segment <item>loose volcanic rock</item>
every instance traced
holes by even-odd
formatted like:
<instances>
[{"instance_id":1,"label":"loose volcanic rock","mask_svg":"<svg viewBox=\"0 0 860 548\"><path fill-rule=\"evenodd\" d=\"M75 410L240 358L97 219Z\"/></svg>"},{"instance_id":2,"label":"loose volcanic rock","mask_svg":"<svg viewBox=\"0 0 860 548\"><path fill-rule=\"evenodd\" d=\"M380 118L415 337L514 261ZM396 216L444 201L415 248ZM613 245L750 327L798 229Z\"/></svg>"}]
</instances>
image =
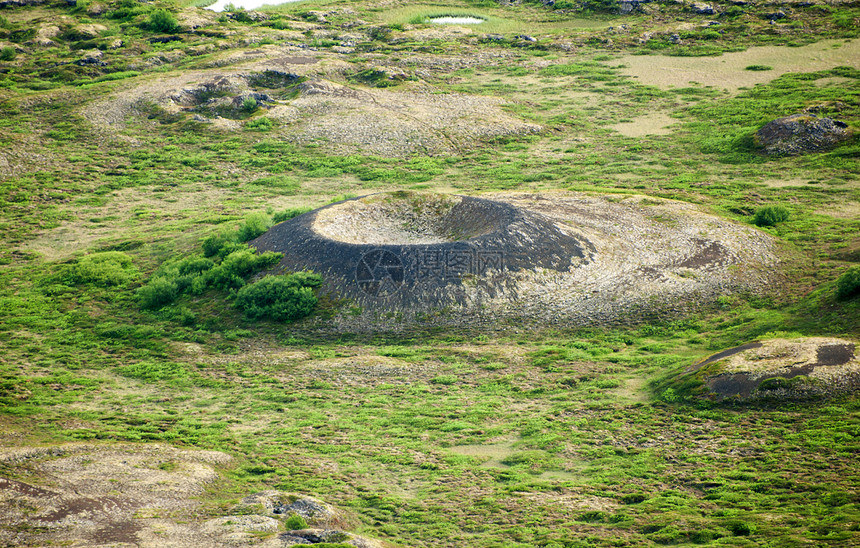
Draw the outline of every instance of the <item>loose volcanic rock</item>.
<instances>
[{"instance_id":1,"label":"loose volcanic rock","mask_svg":"<svg viewBox=\"0 0 860 548\"><path fill-rule=\"evenodd\" d=\"M467 289L477 296L491 297L503 291L510 273L533 269L567 271L572 265L589 260L592 246L585 240L566 232L544 217L500 202L461 196L446 196L401 192L371 196L331 205L278 225L251 243L261 251L275 251L285 254L278 268L290 270L309 269L324 275L327 290L369 306L383 303L387 307L442 307L465 302Z\"/></svg>"}]
</instances>

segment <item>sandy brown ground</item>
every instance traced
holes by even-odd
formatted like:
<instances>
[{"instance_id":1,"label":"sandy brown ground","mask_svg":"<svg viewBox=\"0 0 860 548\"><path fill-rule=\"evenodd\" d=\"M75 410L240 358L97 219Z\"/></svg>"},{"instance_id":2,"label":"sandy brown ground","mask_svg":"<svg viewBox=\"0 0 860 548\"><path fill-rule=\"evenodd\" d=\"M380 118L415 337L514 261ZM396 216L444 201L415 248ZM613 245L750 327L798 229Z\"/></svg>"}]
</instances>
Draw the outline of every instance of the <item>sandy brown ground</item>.
<instances>
[{"instance_id":1,"label":"sandy brown ground","mask_svg":"<svg viewBox=\"0 0 860 548\"><path fill-rule=\"evenodd\" d=\"M838 66L849 66L860 69L860 40L827 40L796 48L773 46L752 47L745 51L728 53L715 57L674 57L654 55L648 56L625 55L620 59L626 67L623 72L638 79L640 83L666 88L671 87L685 87L695 83L704 86L712 86L735 92L740 88L768 82L788 72L811 72L828 69ZM773 70L761 71L744 70L749 65L769 65Z\"/></svg>"},{"instance_id":2,"label":"sandy brown ground","mask_svg":"<svg viewBox=\"0 0 860 548\"><path fill-rule=\"evenodd\" d=\"M311 543L307 539L333 537L360 548L383 548L383 543L335 530L349 522L331 507L313 498L268 491L246 497L232 509L236 514L218 517L207 516L204 506L208 490L218 481L222 468L232 465L232 458L224 453L212 451L183 450L159 444L129 444L87 443L39 447L28 446L0 450L0 546L41 546L54 545L75 546L200 547L249 546L280 547ZM281 519L297 513L319 528L287 532Z\"/></svg>"}]
</instances>

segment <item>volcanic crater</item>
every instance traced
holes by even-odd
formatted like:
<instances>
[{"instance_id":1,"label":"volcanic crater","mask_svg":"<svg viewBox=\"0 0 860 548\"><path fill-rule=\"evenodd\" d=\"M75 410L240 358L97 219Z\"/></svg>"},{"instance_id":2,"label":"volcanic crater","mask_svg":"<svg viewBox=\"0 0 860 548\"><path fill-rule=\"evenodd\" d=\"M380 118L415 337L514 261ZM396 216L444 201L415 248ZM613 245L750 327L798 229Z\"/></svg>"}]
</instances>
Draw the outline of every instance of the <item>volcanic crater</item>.
<instances>
[{"instance_id":1,"label":"volcanic crater","mask_svg":"<svg viewBox=\"0 0 860 548\"><path fill-rule=\"evenodd\" d=\"M284 253L281 263L268 273L313 270L324 276L323 293L352 304L334 319L336 329L379 328L379 322L411 324L411 320L474 325L504 317L583 325L612 323L679 313L736 291L763 291L774 279L775 266L779 261L771 238L762 232L712 216L689 204L636 196L623 198L559 192L542 194L508 193L478 197L400 191L372 195L335 203L279 224L251 243L259 250Z\"/></svg>"}]
</instances>

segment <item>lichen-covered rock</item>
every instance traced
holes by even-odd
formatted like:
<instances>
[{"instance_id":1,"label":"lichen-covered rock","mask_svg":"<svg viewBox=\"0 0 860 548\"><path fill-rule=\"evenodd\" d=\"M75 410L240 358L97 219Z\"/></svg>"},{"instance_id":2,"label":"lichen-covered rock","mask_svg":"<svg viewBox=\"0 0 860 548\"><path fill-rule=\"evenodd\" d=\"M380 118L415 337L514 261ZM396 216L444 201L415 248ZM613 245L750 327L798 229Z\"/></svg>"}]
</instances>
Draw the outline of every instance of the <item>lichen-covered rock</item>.
<instances>
[{"instance_id":1,"label":"lichen-covered rock","mask_svg":"<svg viewBox=\"0 0 860 548\"><path fill-rule=\"evenodd\" d=\"M851 133L844 122L834 120L830 118L819 118L812 114L802 114L798 113L771 121L755 133L755 141L767 155L796 155L813 152L827 151L851 137Z\"/></svg>"}]
</instances>

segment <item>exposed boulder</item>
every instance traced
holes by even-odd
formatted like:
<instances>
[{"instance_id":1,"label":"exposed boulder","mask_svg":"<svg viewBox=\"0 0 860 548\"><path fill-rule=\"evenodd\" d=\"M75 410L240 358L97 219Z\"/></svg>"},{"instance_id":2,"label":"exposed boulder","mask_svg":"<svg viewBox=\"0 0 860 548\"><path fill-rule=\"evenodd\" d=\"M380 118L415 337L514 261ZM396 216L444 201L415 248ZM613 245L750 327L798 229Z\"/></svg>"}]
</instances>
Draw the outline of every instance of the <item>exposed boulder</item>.
<instances>
[{"instance_id":1,"label":"exposed boulder","mask_svg":"<svg viewBox=\"0 0 860 548\"><path fill-rule=\"evenodd\" d=\"M57 45L54 39L60 35L61 31L59 27L55 25L47 25L43 26L40 26L37 30L33 40L38 46L49 47Z\"/></svg>"},{"instance_id":2,"label":"exposed boulder","mask_svg":"<svg viewBox=\"0 0 860 548\"><path fill-rule=\"evenodd\" d=\"M703 3L696 2L690 5L692 12L698 15L712 15L716 14L715 9L711 5Z\"/></svg>"},{"instance_id":3,"label":"exposed boulder","mask_svg":"<svg viewBox=\"0 0 860 548\"><path fill-rule=\"evenodd\" d=\"M74 61L74 64L81 66L104 66L108 65L102 59L104 55L100 50L97 49L86 52L80 59Z\"/></svg>"},{"instance_id":4,"label":"exposed boulder","mask_svg":"<svg viewBox=\"0 0 860 548\"><path fill-rule=\"evenodd\" d=\"M827 151L850 138L851 134L846 123L828 118L819 118L812 114L804 113L799 113L771 121L756 132L755 141L767 155L796 155L813 152Z\"/></svg>"},{"instance_id":5,"label":"exposed boulder","mask_svg":"<svg viewBox=\"0 0 860 548\"><path fill-rule=\"evenodd\" d=\"M618 10L620 14L628 14L632 12L639 7L639 0L620 0Z\"/></svg>"},{"instance_id":6,"label":"exposed boulder","mask_svg":"<svg viewBox=\"0 0 860 548\"><path fill-rule=\"evenodd\" d=\"M241 502L237 509L244 512L252 510L262 511L269 516L279 518L288 517L294 514L300 516L313 526L327 528L347 528L352 525L347 519L328 504L310 496L287 493L274 490L267 490L247 496Z\"/></svg>"},{"instance_id":7,"label":"exposed boulder","mask_svg":"<svg viewBox=\"0 0 860 548\"><path fill-rule=\"evenodd\" d=\"M286 546L323 544L330 545L335 544L339 545L344 544L355 546L357 548L382 548L385 546L379 541L336 530L312 529L304 529L300 530L290 531L279 536L279 540Z\"/></svg>"},{"instance_id":8,"label":"exposed boulder","mask_svg":"<svg viewBox=\"0 0 860 548\"><path fill-rule=\"evenodd\" d=\"M180 27L186 30L192 30L213 25L217 23L218 16L216 12L195 8L187 8L176 14L177 21Z\"/></svg>"}]
</instances>

